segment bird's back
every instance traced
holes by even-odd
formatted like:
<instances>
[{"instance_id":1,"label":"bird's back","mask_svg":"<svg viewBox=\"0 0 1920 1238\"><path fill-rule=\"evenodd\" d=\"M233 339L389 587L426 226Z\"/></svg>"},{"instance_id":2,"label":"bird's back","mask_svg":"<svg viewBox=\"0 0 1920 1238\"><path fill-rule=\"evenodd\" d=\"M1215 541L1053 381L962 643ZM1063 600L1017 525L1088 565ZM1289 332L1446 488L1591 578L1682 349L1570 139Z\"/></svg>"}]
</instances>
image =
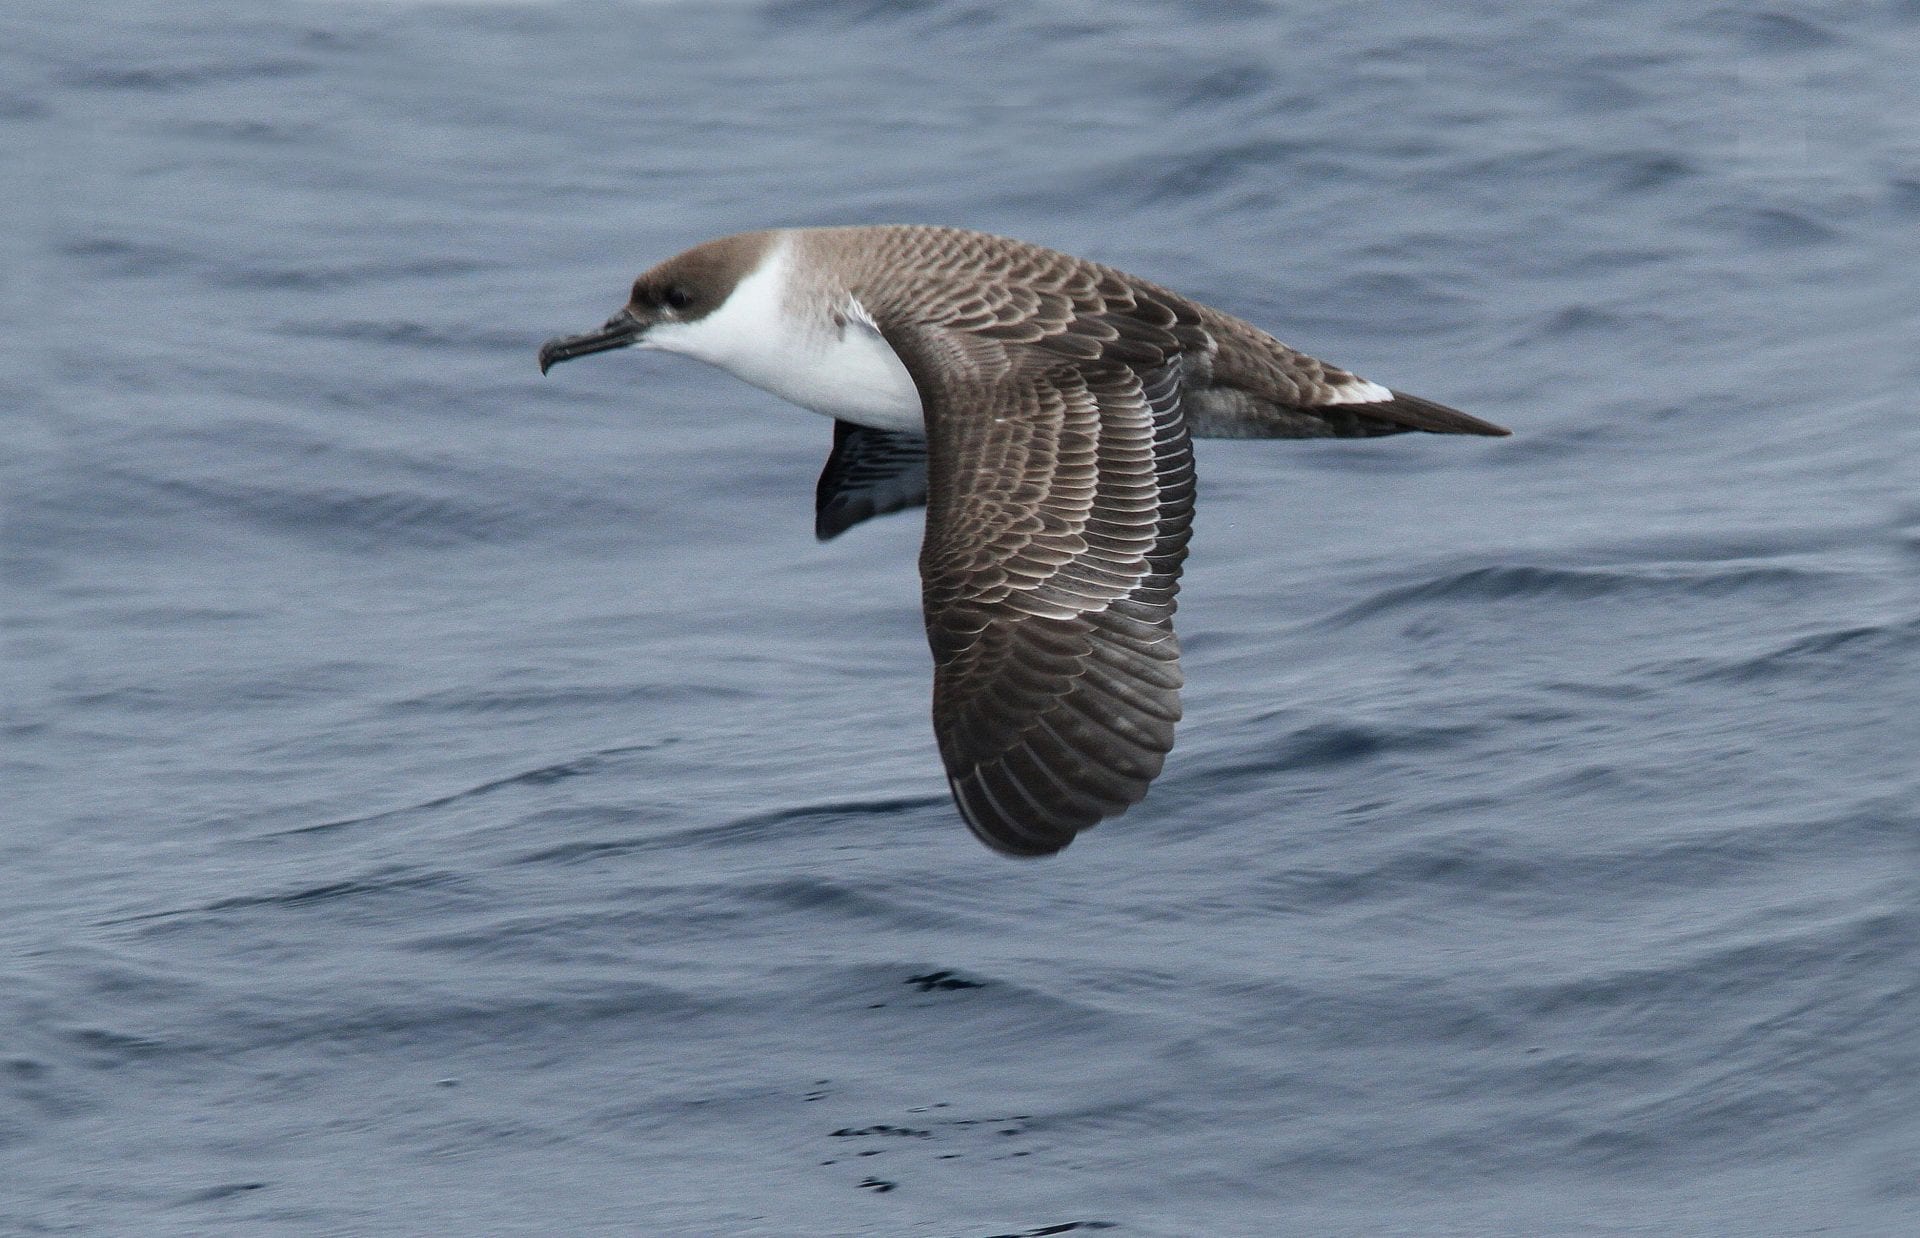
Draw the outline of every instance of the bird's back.
<instances>
[{"instance_id":1,"label":"bird's back","mask_svg":"<svg viewBox=\"0 0 1920 1238\"><path fill-rule=\"evenodd\" d=\"M1127 348L1131 336L1147 349L1179 352L1183 364L1184 416L1195 436L1236 438L1364 437L1418 430L1437 433L1500 435L1506 430L1438 403L1396 392L1292 348L1245 320L1125 271L1023 241L955 228L918 225L867 225L801 230L796 240L829 258L818 267L839 272L850 294L887 330L932 331L954 365L1005 363L1007 346L1031 345L1093 361L1107 354L1122 362L1145 353ZM970 348L991 346L991 357L969 356Z\"/></svg>"}]
</instances>

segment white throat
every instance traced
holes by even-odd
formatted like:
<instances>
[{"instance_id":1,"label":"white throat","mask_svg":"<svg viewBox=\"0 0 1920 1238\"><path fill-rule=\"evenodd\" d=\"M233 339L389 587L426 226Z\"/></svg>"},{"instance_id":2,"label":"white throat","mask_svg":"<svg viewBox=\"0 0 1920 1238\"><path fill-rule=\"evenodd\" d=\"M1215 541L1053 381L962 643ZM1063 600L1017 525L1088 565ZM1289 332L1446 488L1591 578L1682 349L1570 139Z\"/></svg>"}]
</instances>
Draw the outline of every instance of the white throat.
<instances>
[{"instance_id":1,"label":"white throat","mask_svg":"<svg viewBox=\"0 0 1920 1238\"><path fill-rule=\"evenodd\" d=\"M879 429L924 433L924 419L918 391L903 364L857 301L847 294L826 292L827 281L794 280L796 259L792 234L780 233L774 238L757 268L738 282L724 304L692 323L660 322L643 335L640 345L683 354L727 370L738 378L820 414Z\"/></svg>"}]
</instances>

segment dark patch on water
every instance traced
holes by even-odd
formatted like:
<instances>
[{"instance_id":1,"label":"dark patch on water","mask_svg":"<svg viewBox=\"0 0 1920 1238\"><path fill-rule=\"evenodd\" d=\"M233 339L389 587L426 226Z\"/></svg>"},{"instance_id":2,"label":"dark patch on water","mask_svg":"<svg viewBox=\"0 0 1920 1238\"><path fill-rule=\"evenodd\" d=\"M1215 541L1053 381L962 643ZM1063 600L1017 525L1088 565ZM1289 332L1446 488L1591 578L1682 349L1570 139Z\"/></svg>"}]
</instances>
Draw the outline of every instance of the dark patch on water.
<instances>
[{"instance_id":1,"label":"dark patch on water","mask_svg":"<svg viewBox=\"0 0 1920 1238\"><path fill-rule=\"evenodd\" d=\"M266 1189L270 1184L263 1182L240 1182L216 1185L186 1194L177 1201L176 1206L183 1206L220 1201Z\"/></svg>"},{"instance_id":2,"label":"dark patch on water","mask_svg":"<svg viewBox=\"0 0 1920 1238\"><path fill-rule=\"evenodd\" d=\"M242 62L103 67L72 71L62 75L62 84L82 90L122 91L140 93L171 93L193 88L244 82L255 79L274 81L308 75L318 71L318 66L308 61L286 58L274 58Z\"/></svg>"},{"instance_id":3,"label":"dark patch on water","mask_svg":"<svg viewBox=\"0 0 1920 1238\"><path fill-rule=\"evenodd\" d=\"M1712 10L1700 23L1704 28L1737 37L1748 49L1761 52L1790 53L1826 48L1837 42L1839 38L1831 28L1809 17L1775 9L1763 11L1723 7Z\"/></svg>"},{"instance_id":4,"label":"dark patch on water","mask_svg":"<svg viewBox=\"0 0 1920 1238\"><path fill-rule=\"evenodd\" d=\"M387 821L398 817L444 808L513 788L548 786L566 779L591 775L607 767L611 759L652 751L672 741L664 740L657 743L621 746L602 750L574 760L540 767L486 782L415 804L362 816L327 821L278 832L273 838L319 834Z\"/></svg>"},{"instance_id":5,"label":"dark patch on water","mask_svg":"<svg viewBox=\"0 0 1920 1238\"><path fill-rule=\"evenodd\" d=\"M1834 676L1848 672L1868 676L1886 675L1896 668L1912 669L1920 665L1920 616L1903 622L1853 626L1811 634L1785 643L1764 653L1730 662L1724 662L1698 670L1693 677L1701 681L1753 682L1788 676L1807 676L1830 682Z\"/></svg>"},{"instance_id":6,"label":"dark patch on water","mask_svg":"<svg viewBox=\"0 0 1920 1238\"><path fill-rule=\"evenodd\" d=\"M942 970L910 977L904 982L916 986L924 993L937 990L950 991L984 987L983 982L968 980L951 972Z\"/></svg>"},{"instance_id":7,"label":"dark patch on water","mask_svg":"<svg viewBox=\"0 0 1920 1238\"><path fill-rule=\"evenodd\" d=\"M1802 212L1780 207L1763 207L1740 205L1711 208L1704 217L1714 226L1739 231L1758 243L1770 247L1790 248L1833 241L1841 234L1833 225Z\"/></svg>"}]
</instances>

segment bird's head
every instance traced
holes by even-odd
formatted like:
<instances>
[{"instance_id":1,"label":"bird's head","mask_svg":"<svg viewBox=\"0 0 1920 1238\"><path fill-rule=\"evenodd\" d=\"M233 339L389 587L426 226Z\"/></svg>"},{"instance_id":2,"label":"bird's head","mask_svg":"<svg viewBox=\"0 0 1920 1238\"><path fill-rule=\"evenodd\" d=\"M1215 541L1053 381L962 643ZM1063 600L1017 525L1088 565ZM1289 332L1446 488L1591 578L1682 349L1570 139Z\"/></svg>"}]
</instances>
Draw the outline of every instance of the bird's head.
<instances>
[{"instance_id":1,"label":"bird's head","mask_svg":"<svg viewBox=\"0 0 1920 1238\"><path fill-rule=\"evenodd\" d=\"M693 352L700 325L721 308L746 277L758 269L772 239L769 233L749 233L712 240L663 262L635 278L627 304L596 330L548 340L540 349L539 360L543 375L553 364L593 353L633 346Z\"/></svg>"}]
</instances>

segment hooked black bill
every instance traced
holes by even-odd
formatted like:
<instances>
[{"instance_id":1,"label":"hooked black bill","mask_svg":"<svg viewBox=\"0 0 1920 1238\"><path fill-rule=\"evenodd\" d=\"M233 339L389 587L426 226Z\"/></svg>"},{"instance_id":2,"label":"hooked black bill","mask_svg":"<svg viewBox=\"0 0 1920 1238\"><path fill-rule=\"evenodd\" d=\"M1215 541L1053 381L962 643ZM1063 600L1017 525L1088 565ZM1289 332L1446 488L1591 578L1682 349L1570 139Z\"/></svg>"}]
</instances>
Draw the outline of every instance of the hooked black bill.
<instances>
[{"instance_id":1,"label":"hooked black bill","mask_svg":"<svg viewBox=\"0 0 1920 1238\"><path fill-rule=\"evenodd\" d=\"M556 363L594 353L630 346L642 337L646 325L627 310L622 310L596 331L550 339L541 346L539 353L540 369L543 375Z\"/></svg>"}]
</instances>

